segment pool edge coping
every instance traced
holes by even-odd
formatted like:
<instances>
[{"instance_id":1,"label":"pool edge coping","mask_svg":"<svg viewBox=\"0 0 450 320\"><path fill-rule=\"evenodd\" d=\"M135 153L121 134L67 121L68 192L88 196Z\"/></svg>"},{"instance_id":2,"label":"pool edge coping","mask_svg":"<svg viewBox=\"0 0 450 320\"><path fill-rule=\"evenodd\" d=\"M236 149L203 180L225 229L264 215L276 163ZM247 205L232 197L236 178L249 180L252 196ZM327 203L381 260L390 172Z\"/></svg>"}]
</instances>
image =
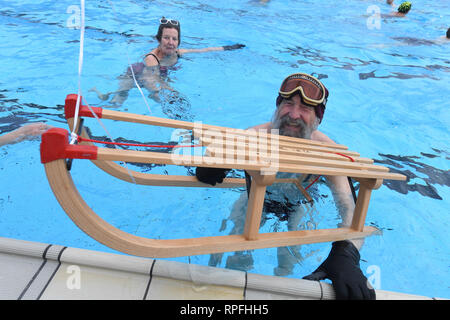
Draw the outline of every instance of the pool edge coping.
<instances>
[{"instance_id":1,"label":"pool edge coping","mask_svg":"<svg viewBox=\"0 0 450 320\"><path fill-rule=\"evenodd\" d=\"M106 269L165 278L190 282L194 285L208 285L239 288L243 290L243 299L251 300L252 295L247 293L254 292L259 299L264 299L264 294L271 299L298 299L329 300L335 298L334 291L330 283L300 279L272 276L214 267L167 260L163 260L141 257L62 246L9 238L0 237L0 253L30 257L73 265L83 265L99 269ZM416 295L380 290L376 290L377 300L426 300L441 299Z\"/></svg>"}]
</instances>

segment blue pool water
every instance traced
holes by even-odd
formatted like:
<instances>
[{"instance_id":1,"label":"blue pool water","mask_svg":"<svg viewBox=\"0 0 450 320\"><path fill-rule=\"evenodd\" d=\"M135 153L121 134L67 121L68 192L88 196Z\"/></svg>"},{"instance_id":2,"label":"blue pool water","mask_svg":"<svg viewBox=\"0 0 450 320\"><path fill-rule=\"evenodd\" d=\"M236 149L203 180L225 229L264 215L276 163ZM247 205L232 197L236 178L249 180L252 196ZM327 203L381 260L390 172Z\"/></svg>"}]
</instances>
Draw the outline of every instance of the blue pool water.
<instances>
[{"instance_id":1,"label":"blue pool water","mask_svg":"<svg viewBox=\"0 0 450 320\"><path fill-rule=\"evenodd\" d=\"M312 73L321 79L331 92L321 130L338 142L408 177L408 182L385 181L381 188L373 193L366 224L378 227L383 234L367 238L361 253L361 268L378 289L437 297L450 298L450 239L448 231L450 224L449 126L450 43L431 43L446 33L450 19L450 1L413 0L413 8L405 18L389 18L391 8L383 1L341 0L325 1L199 1L128 1L114 1L114 11L108 1L87 1L84 58L81 87L88 104L105 106L89 88L95 87L103 92L117 90L118 77L127 67L129 58L133 63L158 44L155 38L159 17L164 16L181 20L181 48L196 48L244 43L243 50L186 55L168 75L168 80L181 95L180 106L163 101L159 104L147 98L153 116L167 117L167 108L182 111L185 118L215 125L243 128L269 121L274 109L276 91L284 77L295 72ZM78 1L0 1L0 62L2 74L0 81L0 135L27 123L42 121L67 129L62 113L65 96L78 90L78 58L80 34L70 6L79 6ZM127 232L154 238L178 238L227 234L233 225L227 218L232 206L244 189L222 189L146 187L118 181L86 161L74 161L72 174L78 189L88 204L107 221ZM40 161L38 140L0 148L0 236L105 251L113 251L88 237L71 222L53 196ZM113 138L144 142L167 142L171 136L169 131L122 123L104 122ZM288 277L300 278L314 270L329 252L330 244L315 244L302 247L293 271ZM312 223L320 227L336 224L336 214L327 189L320 183L315 191L320 212L302 222L307 227ZM277 262L277 249L262 249L246 254L250 272L273 275ZM134 89L126 102L119 110L142 114L150 114L138 90ZM134 169L154 173L190 173L193 168L161 166L130 166ZM263 231L285 229L285 222L272 214ZM178 261L208 265L209 255L173 258ZM87 122L94 136L105 138L105 131L94 119ZM231 253L226 253L218 266L224 267L233 260ZM372 16L378 11L380 20Z\"/></svg>"}]
</instances>

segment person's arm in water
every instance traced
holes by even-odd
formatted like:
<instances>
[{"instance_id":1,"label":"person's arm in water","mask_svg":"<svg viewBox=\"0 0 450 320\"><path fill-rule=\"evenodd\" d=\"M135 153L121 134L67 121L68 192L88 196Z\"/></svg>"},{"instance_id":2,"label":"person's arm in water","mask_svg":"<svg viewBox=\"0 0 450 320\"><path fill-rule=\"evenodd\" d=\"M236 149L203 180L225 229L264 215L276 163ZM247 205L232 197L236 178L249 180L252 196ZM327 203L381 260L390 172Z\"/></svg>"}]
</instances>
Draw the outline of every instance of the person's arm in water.
<instances>
[{"instance_id":1,"label":"person's arm in water","mask_svg":"<svg viewBox=\"0 0 450 320\"><path fill-rule=\"evenodd\" d=\"M340 227L350 227L352 222L355 205L353 197L347 177L341 176L325 176L329 187L332 192L337 208L342 220ZM317 130L316 130L311 134L311 139L317 141L333 144L335 144L335 142L323 133ZM355 246L358 250L362 247L363 239L353 239L349 241L351 241Z\"/></svg>"},{"instance_id":2,"label":"person's arm in water","mask_svg":"<svg viewBox=\"0 0 450 320\"><path fill-rule=\"evenodd\" d=\"M28 124L15 130L1 136L0 137L0 146L8 144L12 144L20 142L24 140L28 140L37 139L47 130L52 127L44 123L31 123L33 124Z\"/></svg>"},{"instance_id":3,"label":"person's arm in water","mask_svg":"<svg viewBox=\"0 0 450 320\"><path fill-rule=\"evenodd\" d=\"M211 47L195 49L179 49L178 52L181 56L182 55L186 53L198 53L214 51L223 51L240 49L246 46L242 44L233 44L235 45L223 46L215 47Z\"/></svg>"},{"instance_id":4,"label":"person's arm in water","mask_svg":"<svg viewBox=\"0 0 450 320\"><path fill-rule=\"evenodd\" d=\"M328 256L314 272L304 277L304 279L319 281L327 278L331 280L336 293L337 299L376 299L375 290L369 286L367 279L362 272L359 264L360 258L359 251L363 244L363 239L351 239L353 240L336 241L332 243L332 247ZM342 227L349 227L353 218L355 204L349 183L347 177L341 176L326 176L327 182L331 190L342 221L339 225ZM311 136L312 140L335 144L335 142L322 132L315 130ZM266 129L270 134L271 128L271 122L252 127L257 130Z\"/></svg>"},{"instance_id":5,"label":"person's arm in water","mask_svg":"<svg viewBox=\"0 0 450 320\"><path fill-rule=\"evenodd\" d=\"M353 239L351 240L335 241L328 256L317 269L310 274L304 277L304 279L318 281L327 278L331 280L335 291L337 299L367 299L372 300L376 299L376 295L375 291L370 285L367 279L364 275L360 267L360 255L359 251L363 243L363 239ZM342 220L341 227L349 227L353 218L355 205L347 177L339 176L326 176L326 178ZM321 132L316 130L311 135L312 140L320 141L330 143L336 143Z\"/></svg>"}]
</instances>

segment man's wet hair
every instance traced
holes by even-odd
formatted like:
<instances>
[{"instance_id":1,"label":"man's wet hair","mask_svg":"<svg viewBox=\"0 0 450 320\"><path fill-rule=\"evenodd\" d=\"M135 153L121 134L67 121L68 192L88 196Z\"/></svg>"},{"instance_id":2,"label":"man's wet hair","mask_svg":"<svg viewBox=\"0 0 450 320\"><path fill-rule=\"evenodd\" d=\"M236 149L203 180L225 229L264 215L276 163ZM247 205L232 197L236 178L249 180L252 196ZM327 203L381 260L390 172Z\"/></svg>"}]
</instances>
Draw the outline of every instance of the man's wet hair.
<instances>
[{"instance_id":1,"label":"man's wet hair","mask_svg":"<svg viewBox=\"0 0 450 320\"><path fill-rule=\"evenodd\" d=\"M446 36L449 40L450 38L450 28L448 28L446 34Z\"/></svg>"}]
</instances>

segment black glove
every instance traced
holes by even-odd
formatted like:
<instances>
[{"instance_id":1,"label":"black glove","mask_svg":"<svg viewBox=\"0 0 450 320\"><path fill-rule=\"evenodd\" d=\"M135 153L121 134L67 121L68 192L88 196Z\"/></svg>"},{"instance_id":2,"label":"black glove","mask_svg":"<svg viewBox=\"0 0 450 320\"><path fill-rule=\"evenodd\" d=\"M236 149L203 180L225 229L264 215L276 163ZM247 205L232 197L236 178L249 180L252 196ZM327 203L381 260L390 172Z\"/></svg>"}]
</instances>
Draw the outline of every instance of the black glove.
<instances>
[{"instance_id":1,"label":"black glove","mask_svg":"<svg viewBox=\"0 0 450 320\"><path fill-rule=\"evenodd\" d=\"M235 45L223 46L224 51L225 50L233 50L240 49L246 46L243 44L233 44Z\"/></svg>"},{"instance_id":2,"label":"black glove","mask_svg":"<svg viewBox=\"0 0 450 320\"><path fill-rule=\"evenodd\" d=\"M198 180L204 183L206 183L214 186L217 183L222 183L227 173L232 169L211 168L201 167L197 167L196 170L196 176Z\"/></svg>"},{"instance_id":3,"label":"black glove","mask_svg":"<svg viewBox=\"0 0 450 320\"><path fill-rule=\"evenodd\" d=\"M375 291L369 284L367 279L363 274L359 266L360 255L356 247L349 241L338 241L332 243L332 248L328 257L313 273L303 278L303 279L319 281L327 278L331 280L335 291L337 299L360 299L375 300Z\"/></svg>"}]
</instances>

